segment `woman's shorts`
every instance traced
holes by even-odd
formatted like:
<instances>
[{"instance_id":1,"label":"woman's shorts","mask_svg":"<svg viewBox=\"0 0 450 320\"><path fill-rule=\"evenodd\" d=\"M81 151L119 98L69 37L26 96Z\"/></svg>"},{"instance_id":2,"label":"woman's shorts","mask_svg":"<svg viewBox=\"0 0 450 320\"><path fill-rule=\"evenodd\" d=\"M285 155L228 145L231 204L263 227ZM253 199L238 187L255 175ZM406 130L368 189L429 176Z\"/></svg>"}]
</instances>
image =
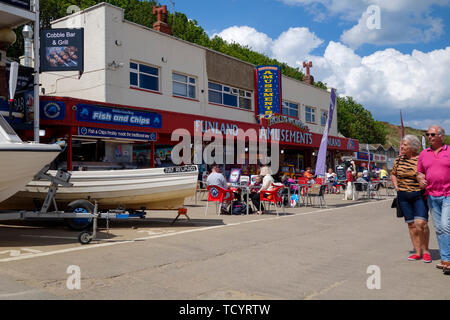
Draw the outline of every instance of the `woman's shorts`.
<instances>
[{"instance_id":1,"label":"woman's shorts","mask_svg":"<svg viewBox=\"0 0 450 320\"><path fill-rule=\"evenodd\" d=\"M397 193L398 203L403 213L404 217L406 223L412 223L416 219L423 220L428 222L428 207L426 202L424 199L421 191L412 192L398 191Z\"/></svg>"}]
</instances>

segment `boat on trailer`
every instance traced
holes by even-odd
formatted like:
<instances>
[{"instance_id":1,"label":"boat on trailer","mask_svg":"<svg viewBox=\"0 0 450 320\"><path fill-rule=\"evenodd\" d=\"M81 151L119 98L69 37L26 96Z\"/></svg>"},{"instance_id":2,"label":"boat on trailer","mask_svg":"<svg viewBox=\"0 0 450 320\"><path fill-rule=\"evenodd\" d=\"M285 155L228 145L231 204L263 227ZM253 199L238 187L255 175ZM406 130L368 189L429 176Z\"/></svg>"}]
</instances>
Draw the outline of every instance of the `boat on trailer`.
<instances>
[{"instance_id":1,"label":"boat on trailer","mask_svg":"<svg viewBox=\"0 0 450 320\"><path fill-rule=\"evenodd\" d=\"M55 143L50 145L31 142L23 142L18 136L1 114L0 117L0 203L12 196L21 189L47 164L54 160L61 151L61 147Z\"/></svg>"},{"instance_id":2,"label":"boat on trailer","mask_svg":"<svg viewBox=\"0 0 450 320\"><path fill-rule=\"evenodd\" d=\"M165 210L178 209L184 205L184 199L195 195L198 176L198 167L193 165L175 167L121 170L89 171L71 171L71 187L60 186L54 198L59 207L65 207L73 201L83 199L97 202L100 210L121 208L129 210ZM45 199L50 185L48 180L33 180L20 189L16 194L0 204L0 209L26 209L30 210ZM54 176L57 172L51 170L47 173Z\"/></svg>"}]
</instances>

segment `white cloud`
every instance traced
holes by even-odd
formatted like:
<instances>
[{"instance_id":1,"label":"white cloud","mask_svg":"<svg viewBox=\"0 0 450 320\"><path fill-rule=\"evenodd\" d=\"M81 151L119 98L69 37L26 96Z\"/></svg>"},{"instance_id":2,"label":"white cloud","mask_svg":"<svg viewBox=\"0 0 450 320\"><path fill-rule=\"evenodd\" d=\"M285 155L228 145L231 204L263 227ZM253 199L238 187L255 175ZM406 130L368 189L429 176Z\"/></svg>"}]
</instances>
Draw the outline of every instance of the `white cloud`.
<instances>
[{"instance_id":1,"label":"white cloud","mask_svg":"<svg viewBox=\"0 0 450 320\"><path fill-rule=\"evenodd\" d=\"M316 61L315 66L316 79L320 80L337 89L343 94L351 96L364 105L380 108L400 109L405 107L418 108L429 110L435 108L450 108L450 92L448 88L448 77L447 70L450 70L450 47L425 53L415 50L410 54L405 54L393 49L378 51L366 57L358 57L353 50L342 44L331 41L328 46L323 57L310 57L311 61Z\"/></svg>"},{"instance_id":2,"label":"white cloud","mask_svg":"<svg viewBox=\"0 0 450 320\"><path fill-rule=\"evenodd\" d=\"M280 61L291 65L300 64L310 52L322 44L323 40L319 38L307 28L298 27L289 29L281 34L275 41L265 34L257 31L256 29L246 26L233 26L222 31L216 35L230 43L235 42L249 47L258 52L263 53Z\"/></svg>"},{"instance_id":3,"label":"white cloud","mask_svg":"<svg viewBox=\"0 0 450 320\"><path fill-rule=\"evenodd\" d=\"M246 26L234 26L226 29L217 34L214 34L213 37L217 35L226 41L230 43L235 42L248 47L255 51L267 54L270 54L270 49L272 45L273 40L265 34L257 31L256 29Z\"/></svg>"},{"instance_id":4,"label":"white cloud","mask_svg":"<svg viewBox=\"0 0 450 320\"><path fill-rule=\"evenodd\" d=\"M313 62L313 68L311 72L317 81L321 81L338 90L338 94L352 97L375 115L398 118L399 109L403 110L404 119L415 121L423 118L424 111L429 116L422 126L411 122L412 126L423 128L432 123L439 123L449 132L448 124L450 105L450 90L448 90L448 70L450 70L450 46L444 49L425 52L415 50L410 54L404 54L394 49L379 51L367 56L361 57L351 48L343 43L330 41L322 57L309 54L324 42L306 28L290 28L274 40L252 28L234 26L231 32L220 32L228 36L227 41L233 41L243 44L249 44L253 42L255 47L261 48L271 57L287 63L294 67L302 66L301 63L306 60Z\"/></svg>"},{"instance_id":5,"label":"white cloud","mask_svg":"<svg viewBox=\"0 0 450 320\"><path fill-rule=\"evenodd\" d=\"M294 65L304 61L304 58L313 50L322 44L324 42L307 28L290 28L289 30L284 32L274 41L272 51L273 56L277 59L287 63L290 65Z\"/></svg>"},{"instance_id":6,"label":"white cloud","mask_svg":"<svg viewBox=\"0 0 450 320\"><path fill-rule=\"evenodd\" d=\"M352 28L345 30L341 36L341 41L346 44L354 48L366 43L378 45L387 45L405 43L412 43L427 42L440 37L443 33L443 27L442 20L431 16L430 14L432 6L446 6L450 5L450 0L429 0L425 1L421 0L362 0L278 0L290 5L297 5L304 6L314 17L315 21L324 21L323 15L319 18L315 18L319 8L324 12L331 16L338 16L341 20L358 22ZM366 10L371 5L375 5L379 7L381 20L381 29L369 29L366 23L368 17L372 16L372 12Z\"/></svg>"}]
</instances>

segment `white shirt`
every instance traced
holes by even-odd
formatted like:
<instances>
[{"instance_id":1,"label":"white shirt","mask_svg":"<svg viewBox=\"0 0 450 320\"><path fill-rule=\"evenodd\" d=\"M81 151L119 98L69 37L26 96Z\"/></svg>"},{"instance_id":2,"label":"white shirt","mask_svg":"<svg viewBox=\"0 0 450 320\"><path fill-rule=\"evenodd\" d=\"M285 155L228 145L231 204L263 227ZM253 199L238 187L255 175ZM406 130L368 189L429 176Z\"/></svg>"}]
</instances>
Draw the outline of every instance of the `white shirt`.
<instances>
[{"instance_id":1,"label":"white shirt","mask_svg":"<svg viewBox=\"0 0 450 320\"><path fill-rule=\"evenodd\" d=\"M263 179L263 183L261 189L259 190L270 190L271 187L274 182L274 180L272 176L268 174L266 175L265 175Z\"/></svg>"}]
</instances>

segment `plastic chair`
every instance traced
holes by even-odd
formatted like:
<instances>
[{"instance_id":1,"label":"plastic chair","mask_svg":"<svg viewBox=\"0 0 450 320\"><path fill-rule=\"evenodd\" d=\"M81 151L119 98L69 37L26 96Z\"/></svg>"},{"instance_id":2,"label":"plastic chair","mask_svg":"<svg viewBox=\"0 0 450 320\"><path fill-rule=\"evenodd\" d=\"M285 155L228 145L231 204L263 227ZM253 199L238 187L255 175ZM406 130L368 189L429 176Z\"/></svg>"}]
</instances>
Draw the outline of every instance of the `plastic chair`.
<instances>
[{"instance_id":1,"label":"plastic chair","mask_svg":"<svg viewBox=\"0 0 450 320\"><path fill-rule=\"evenodd\" d=\"M354 192L356 193L355 199L358 200L359 198L359 193L361 192L363 193L363 197L365 196L369 188L368 187L368 183L354 182L353 184L354 188Z\"/></svg>"},{"instance_id":2,"label":"plastic chair","mask_svg":"<svg viewBox=\"0 0 450 320\"><path fill-rule=\"evenodd\" d=\"M220 215L220 209L218 214L217 212L218 203L222 204L226 201L230 201L231 205L230 213L231 211L232 213L232 201L234 196L232 191L231 190L227 190L215 185L211 185L207 187L208 193L208 198L205 213L205 217L207 214L208 206L209 202L216 202L216 214Z\"/></svg>"},{"instance_id":3,"label":"plastic chair","mask_svg":"<svg viewBox=\"0 0 450 320\"><path fill-rule=\"evenodd\" d=\"M378 183L374 185L373 190L371 190L371 192L375 192L375 194L377 198L377 199L381 199L380 191L381 183Z\"/></svg>"},{"instance_id":4,"label":"plastic chair","mask_svg":"<svg viewBox=\"0 0 450 320\"><path fill-rule=\"evenodd\" d=\"M324 183L324 182L323 178L316 178L314 179L315 183L316 184L323 185Z\"/></svg>"},{"instance_id":5,"label":"plastic chair","mask_svg":"<svg viewBox=\"0 0 450 320\"><path fill-rule=\"evenodd\" d=\"M271 203L275 205L276 212L278 217L278 209L277 204L280 203L283 210L283 214L285 214L285 210L283 202L283 193L284 186L280 186L272 184L273 189L271 190L264 190L260 192L260 212L261 210L261 205L263 201L268 203L271 204Z\"/></svg>"},{"instance_id":6,"label":"plastic chair","mask_svg":"<svg viewBox=\"0 0 450 320\"><path fill-rule=\"evenodd\" d=\"M319 199L319 204L321 209L322 207L322 202L326 209L327 207L324 196L327 188L327 185L323 185L316 184L312 185L311 189L307 194L307 200L308 198L310 203L313 207L312 201L310 200L317 198Z\"/></svg>"}]
</instances>

